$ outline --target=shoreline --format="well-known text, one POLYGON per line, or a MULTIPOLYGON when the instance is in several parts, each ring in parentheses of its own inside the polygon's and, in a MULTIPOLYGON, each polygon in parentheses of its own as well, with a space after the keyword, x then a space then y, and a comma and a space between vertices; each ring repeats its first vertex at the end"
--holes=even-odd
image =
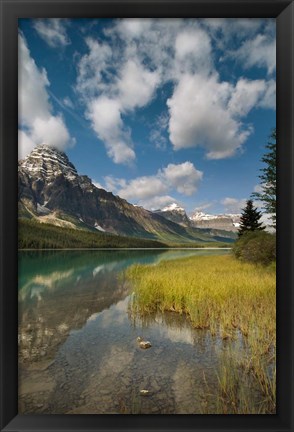
POLYGON ((113 251, 122 250, 155 250, 153 251, 160 250, 230 250, 233 248, 231 247, 179 247, 168 247, 164 248, 51 248, 29 249, 18 249, 18 252, 25 251, 73 251, 77 250, 81 251, 85 250, 89 251, 94 250, 115 250, 113 251))

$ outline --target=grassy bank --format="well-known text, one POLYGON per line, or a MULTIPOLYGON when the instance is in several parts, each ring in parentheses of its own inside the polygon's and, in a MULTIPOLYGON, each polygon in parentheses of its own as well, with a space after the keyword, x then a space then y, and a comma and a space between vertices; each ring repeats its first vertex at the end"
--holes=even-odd
POLYGON ((133 314, 143 315, 157 311, 173 311, 187 314, 195 328, 209 329, 212 334, 226 340, 242 338, 242 347, 237 351, 226 351, 222 367, 218 372, 219 387, 218 392, 219 411, 228 413, 265 412, 275 412, 275 349, 276 345, 275 266, 265 267, 240 262, 228 254, 224 256, 202 256, 161 263, 156 266, 148 266, 136 265, 127 270, 126 275, 133 283, 134 293, 131 309, 133 314), (245 388, 244 381, 247 387, 252 380, 262 396, 262 403, 253 406, 250 395, 240 390, 245 388))

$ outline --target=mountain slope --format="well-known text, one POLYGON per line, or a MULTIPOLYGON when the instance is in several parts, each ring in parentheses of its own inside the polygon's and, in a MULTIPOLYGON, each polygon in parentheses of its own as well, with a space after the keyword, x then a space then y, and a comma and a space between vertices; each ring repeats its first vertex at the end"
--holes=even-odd
POLYGON ((174 242, 201 241, 215 241, 215 233, 205 233, 200 229, 187 229, 180 225, 142 208, 134 206, 123 199, 95 186, 87 176, 79 175, 64 153, 45 145, 41 145, 35 148, 24 160, 19 162, 18 172, 19 216, 36 219, 40 222, 55 224, 63 227, 96 230, 108 233, 174 242))
POLYGON ((191 225, 190 221, 186 213, 185 209, 179 206, 175 203, 172 204, 160 210, 157 210, 153 212, 155 213, 162 216, 171 221, 179 224, 186 227, 192 226, 191 225))

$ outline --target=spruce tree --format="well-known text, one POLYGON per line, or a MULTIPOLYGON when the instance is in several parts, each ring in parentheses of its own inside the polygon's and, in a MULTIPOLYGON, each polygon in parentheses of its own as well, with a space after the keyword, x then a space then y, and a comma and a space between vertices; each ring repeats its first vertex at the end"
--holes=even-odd
POLYGON ((273 130, 270 136, 270 139, 266 147, 268 151, 261 159, 266 166, 260 170, 262 173, 259 177, 261 181, 261 192, 256 192, 252 194, 252 197, 258 199, 263 202, 263 207, 266 213, 269 213, 273 222, 272 227, 276 229, 276 129, 273 130))
POLYGON ((251 200, 247 200, 245 209, 242 209, 242 212, 240 220, 240 227, 238 231, 238 237, 249 231, 255 231, 259 230, 260 231, 265 229, 265 228, 260 221, 261 216, 261 212, 257 210, 257 208, 253 206, 253 201, 251 200))

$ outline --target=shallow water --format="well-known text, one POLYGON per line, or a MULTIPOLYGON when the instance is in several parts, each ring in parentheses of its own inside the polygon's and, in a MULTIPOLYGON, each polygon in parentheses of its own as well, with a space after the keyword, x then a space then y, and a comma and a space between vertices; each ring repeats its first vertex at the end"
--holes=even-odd
MULTIPOLYGON (((152 316, 147 319, 134 321, 129 314, 130 286, 118 275, 132 263, 157 263, 162 260, 195 255, 229 253, 223 250, 203 250, 133 251, 82 251, 20 252, 19 259, 19 413, 36 413, 53 414, 62 413, 109 414, 113 413, 170 414, 202 413, 207 407, 206 390, 217 385, 217 372, 221 354, 228 347, 227 342, 212 336, 207 330, 194 330, 186 317, 172 312, 152 316), (139 335, 153 344, 150 349, 142 350, 136 340, 139 335), (140 390, 148 390, 148 395, 141 395, 140 390)), ((214 401, 210 401, 209 411, 214 412, 214 401)), ((237 338, 233 343, 236 349, 241 342, 237 338)))

